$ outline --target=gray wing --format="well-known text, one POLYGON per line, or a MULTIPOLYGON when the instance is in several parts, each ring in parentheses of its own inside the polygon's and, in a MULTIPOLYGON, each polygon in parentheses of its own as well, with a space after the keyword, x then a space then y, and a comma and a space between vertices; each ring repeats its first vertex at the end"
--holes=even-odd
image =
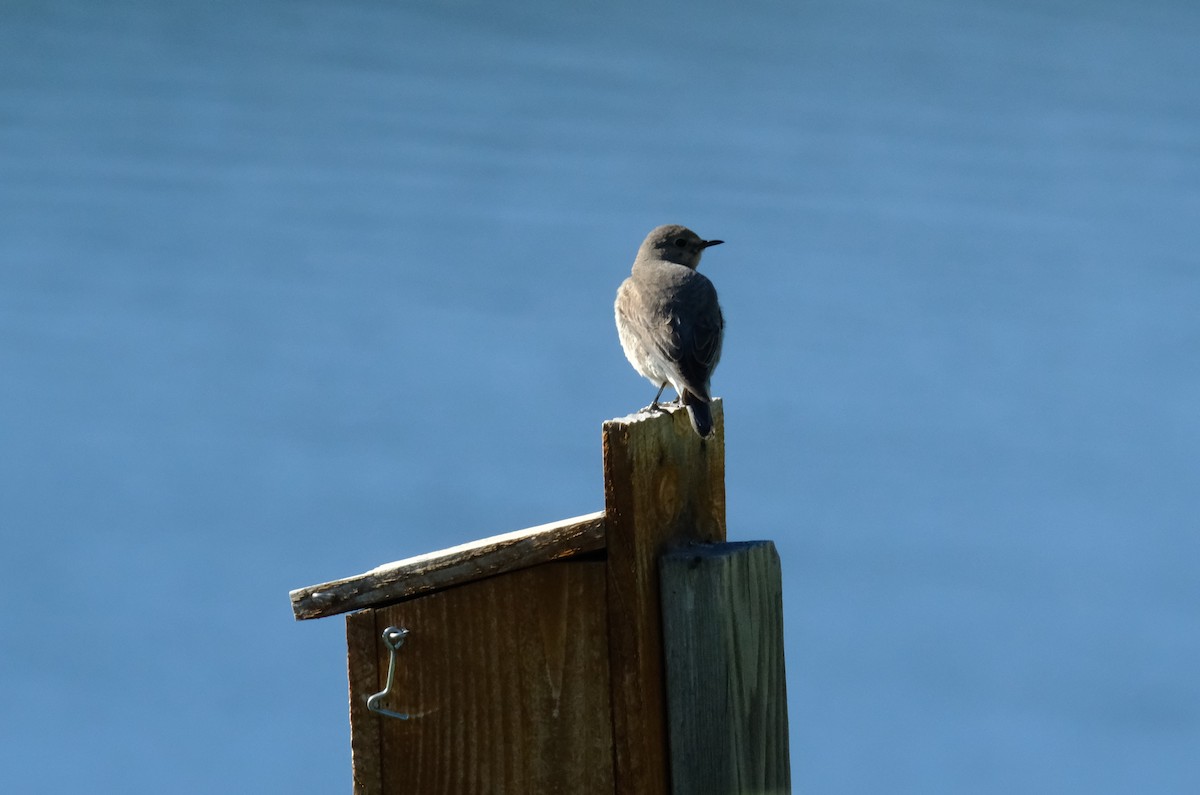
POLYGON ((720 359, 723 337, 724 321, 715 290, 709 279, 693 271, 691 277, 681 287, 672 316, 672 339, 675 349, 672 359, 676 362, 681 376, 689 390, 704 401, 709 399, 709 383, 712 373, 720 359))

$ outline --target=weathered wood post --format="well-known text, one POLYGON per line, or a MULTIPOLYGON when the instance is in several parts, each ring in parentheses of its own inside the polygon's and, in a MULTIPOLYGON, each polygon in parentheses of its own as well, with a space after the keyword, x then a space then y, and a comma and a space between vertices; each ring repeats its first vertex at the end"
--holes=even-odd
POLYGON ((725 545, 724 414, 718 400, 714 405, 715 433, 705 441, 697 437, 682 409, 612 420, 603 425, 605 510, 381 566, 361 575, 292 591, 293 610, 298 620, 354 611, 346 618, 354 786, 357 795, 484 793, 613 793, 628 795, 788 792, 789 784, 779 568, 771 543, 725 545))
POLYGON ((771 541, 757 541, 694 547, 668 552, 661 561, 672 785, 674 793, 789 793, 790 776, 785 671, 783 649, 781 575, 779 558, 771 541))

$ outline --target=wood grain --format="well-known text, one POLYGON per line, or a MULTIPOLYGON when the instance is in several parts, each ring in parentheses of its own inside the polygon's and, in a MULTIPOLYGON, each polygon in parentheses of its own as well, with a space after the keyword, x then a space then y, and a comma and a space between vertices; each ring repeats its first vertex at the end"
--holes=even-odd
POLYGON ((790 774, 786 688, 784 664, 781 569, 775 547, 769 540, 701 547, 667 554, 661 561, 664 638, 666 657, 672 786, 674 795, 692 795, 703 792, 783 795, 790 792, 790 774))
POLYGON ((290 596, 296 620, 317 618, 390 603, 411 596, 582 553, 603 549, 605 542, 604 512, 590 514, 491 537, 443 550, 383 565, 363 574, 291 591, 290 596))
MULTIPOLYGON (((374 723, 379 736, 380 795, 542 794, 612 792, 613 769, 608 680, 608 640, 604 607, 605 578, 603 561, 574 560, 550 563, 432 593, 388 607, 371 610, 374 666, 350 664, 351 676, 375 678, 350 684, 356 720, 374 723), (378 637, 390 624, 411 631, 400 651, 391 709, 418 715, 406 721, 365 712, 365 697, 383 688, 388 656, 378 637)), ((375 795, 374 780, 364 774, 357 795, 375 795)), ((355 632, 366 631, 366 619, 356 622, 355 632)), ((361 745, 369 746, 374 740, 364 732, 361 745)), ((351 650, 363 647, 356 637, 351 650)))
POLYGON ((721 542, 725 540, 724 419, 721 401, 713 400, 714 433, 705 441, 694 432, 685 410, 679 409, 612 420, 603 425, 608 573, 607 607, 611 632, 610 655, 617 792, 626 795, 666 795, 669 791, 667 737, 658 559, 666 550, 688 544, 721 542))

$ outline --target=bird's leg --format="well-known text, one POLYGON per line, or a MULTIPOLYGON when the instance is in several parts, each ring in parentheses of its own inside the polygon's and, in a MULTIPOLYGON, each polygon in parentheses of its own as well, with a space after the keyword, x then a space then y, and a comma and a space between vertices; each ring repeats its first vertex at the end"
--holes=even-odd
POLYGON ((663 382, 651 404, 647 408, 648 411, 661 411, 658 401, 669 382, 663 382))

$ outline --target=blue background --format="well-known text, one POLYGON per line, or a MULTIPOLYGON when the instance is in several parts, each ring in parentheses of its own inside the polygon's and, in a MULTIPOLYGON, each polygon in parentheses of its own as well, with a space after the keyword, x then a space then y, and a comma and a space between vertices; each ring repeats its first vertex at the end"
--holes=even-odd
POLYGON ((728 317, 726 347, 713 389, 726 400, 729 536, 774 539, 783 555, 793 775, 799 791, 818 793, 1200 792, 1200 223, 1200 6, 1193 2, 922 0, 918 2, 578 3, 189 2, 9 0, 0 7, 0 534, 0 791, 333 793, 350 789, 342 620, 293 623, 287 591, 421 552, 602 508, 600 423, 647 404, 653 392, 622 359, 610 302, 647 230, 672 221, 728 243, 704 258, 728 317))

